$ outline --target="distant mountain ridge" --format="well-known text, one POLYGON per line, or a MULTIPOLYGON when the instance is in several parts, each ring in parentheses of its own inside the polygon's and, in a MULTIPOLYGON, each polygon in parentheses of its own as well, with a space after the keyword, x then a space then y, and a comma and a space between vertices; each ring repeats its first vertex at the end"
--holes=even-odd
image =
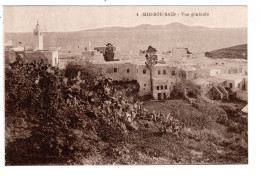
MULTIPOLYGON (((201 26, 188 26, 177 22, 164 25, 156 25, 144 24, 133 27, 121 27, 117 26, 111 27, 106 27, 95 29, 91 29, 73 32, 44 32, 44 48, 53 47, 60 47, 68 49, 72 52, 82 52, 90 41, 92 47, 97 46, 104 46, 108 43, 112 43, 116 47, 118 52, 125 55, 133 55, 138 54, 140 50, 148 49, 146 48, 151 45, 161 52, 170 50, 175 47, 181 47, 188 48, 192 51, 210 51, 218 49, 247 43, 247 28, 209 28, 201 26)), ((13 40, 14 45, 15 44, 21 41, 24 46, 35 46, 35 39, 32 32, 30 33, 5 33, 5 39, 13 40)))
POLYGON ((138 30, 173 30, 190 29, 207 29, 207 27, 199 26, 190 26, 182 24, 182 23, 181 23, 176 22, 172 23, 164 25, 159 25, 143 24, 133 27, 125 27, 117 26, 107 27, 99 28, 84 30, 85 31, 109 31, 113 30, 118 31, 138 30))

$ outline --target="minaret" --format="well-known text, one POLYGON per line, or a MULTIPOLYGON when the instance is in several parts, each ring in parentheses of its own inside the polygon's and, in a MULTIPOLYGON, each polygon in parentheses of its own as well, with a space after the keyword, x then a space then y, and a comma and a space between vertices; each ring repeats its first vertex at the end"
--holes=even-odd
POLYGON ((35 29, 34 30, 34 35, 37 36, 37 44, 38 50, 43 50, 43 34, 40 28, 40 26, 38 22, 38 21, 37 19, 37 24, 35 29))

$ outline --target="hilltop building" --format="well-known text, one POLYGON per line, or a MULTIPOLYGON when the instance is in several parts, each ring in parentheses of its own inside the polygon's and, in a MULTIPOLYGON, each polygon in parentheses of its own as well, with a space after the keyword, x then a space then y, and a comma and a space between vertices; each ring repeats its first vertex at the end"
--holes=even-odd
POLYGON ((120 61, 106 62, 101 56, 96 61, 94 53, 89 61, 91 62, 99 68, 101 74, 110 79, 120 81, 127 81, 136 80, 140 86, 139 93, 140 96, 148 95, 152 95, 156 100, 163 100, 169 98, 171 93, 175 89, 176 83, 182 80, 187 80, 193 82, 195 86, 202 90, 205 95, 212 99, 228 99, 232 92, 235 93, 237 98, 242 100, 247 101, 247 75, 244 74, 242 67, 235 68, 232 66, 228 66, 222 67, 218 65, 218 67, 212 66, 203 68, 197 65, 174 64, 170 64, 166 63, 163 59, 154 66, 152 70, 152 78, 149 72, 151 72, 145 64, 145 61, 141 59, 139 60, 122 60, 120 61), (152 80, 152 86, 151 83, 151 78, 152 80))
POLYGON ((34 32, 34 39, 37 43, 33 46, 34 50, 29 47, 19 46, 17 47, 13 46, 12 42, 5 42, 5 62, 7 65, 20 59, 30 62, 34 61, 39 62, 43 62, 48 65, 62 69, 64 69, 68 63, 73 62, 82 65, 87 64, 90 62, 94 64, 102 75, 113 80, 122 81, 129 81, 136 80, 140 86, 139 93, 140 96, 151 95, 157 100, 163 100, 169 98, 172 91, 174 91, 177 83, 183 80, 190 81, 205 93, 205 95, 212 99, 229 99, 230 94, 235 94, 236 98, 247 101, 248 86, 247 73, 247 67, 241 63, 241 65, 230 62, 225 62, 221 60, 221 62, 205 60, 205 58, 191 59, 186 58, 192 58, 192 53, 186 48, 175 48, 170 52, 171 58, 164 57, 155 64, 151 71, 146 65, 143 57, 139 56, 132 58, 129 56, 128 60, 118 60, 116 52, 116 47, 109 43, 108 43, 106 47, 96 47, 92 50, 89 44, 82 53, 76 53, 64 52, 62 48, 58 49, 52 47, 51 50, 44 50, 43 41, 43 32, 41 31, 39 23, 37 22, 34 32), (109 51, 116 56, 105 61, 104 54, 109 44, 109 51))
POLYGON ((173 48, 171 52, 171 53, 174 57, 183 58, 191 58, 192 57, 192 53, 187 49, 189 48, 173 48))
MULTIPOLYGON (((94 47, 94 51, 95 50, 100 53, 104 54, 106 49, 106 47, 102 47, 104 46, 100 47, 94 47)), ((114 52, 116 51, 116 47, 114 46, 112 47, 114 52)))
POLYGON ((44 50, 43 41, 43 33, 40 28, 38 21, 37 22, 37 23, 33 33, 34 37, 33 37, 35 45, 33 46, 33 50, 31 47, 19 46, 6 47, 5 50, 5 64, 13 63, 14 62, 18 60, 23 60, 29 62, 35 61, 38 62, 42 62, 46 64, 54 67, 59 65, 59 61, 58 52, 57 50, 44 50))
POLYGON ((150 71, 143 61, 138 61, 134 62, 129 60, 127 61, 118 61, 108 62, 104 61, 99 62, 95 60, 95 61, 91 62, 98 67, 100 71, 100 74, 104 75, 104 76, 113 80, 122 81, 129 81, 136 80, 140 86, 139 95, 142 96, 151 94, 155 99, 160 100, 166 99, 170 97, 170 94, 173 89, 177 79, 178 79, 176 72, 176 67, 172 67, 168 64, 156 64, 152 70, 152 89, 151 86, 151 78, 150 74, 151 70, 150 71))

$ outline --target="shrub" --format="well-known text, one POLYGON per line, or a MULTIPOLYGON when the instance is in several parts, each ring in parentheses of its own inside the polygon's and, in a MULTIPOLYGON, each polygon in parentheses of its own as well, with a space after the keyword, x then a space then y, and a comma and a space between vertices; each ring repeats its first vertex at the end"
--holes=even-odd
POLYGON ((122 109, 131 114, 132 109, 127 108, 132 104, 126 102, 126 97, 122 94, 112 92, 110 87, 111 81, 102 77, 98 78, 90 70, 80 66, 74 65, 70 65, 63 71, 35 63, 30 64, 17 62, 11 65, 11 69, 6 69, 5 91, 6 105, 6 128, 9 132, 7 137, 6 152, 6 164, 12 165, 37 164, 66 164, 81 163, 81 158, 88 152, 93 151, 100 147, 98 143, 102 142, 111 143, 124 140, 124 136, 127 131, 124 123, 125 113, 119 113, 122 109))
POLYGON ((199 97, 200 94, 201 96, 201 91, 198 86, 195 85, 195 84, 188 80, 181 80, 181 81, 176 83, 175 89, 171 92, 171 96, 175 98, 182 97, 182 98, 186 98, 187 96, 191 98, 195 98, 199 97))

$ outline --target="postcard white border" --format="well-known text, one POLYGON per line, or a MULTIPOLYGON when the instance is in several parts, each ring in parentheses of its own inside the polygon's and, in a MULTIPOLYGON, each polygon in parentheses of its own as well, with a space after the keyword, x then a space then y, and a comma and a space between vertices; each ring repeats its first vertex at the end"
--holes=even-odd
MULTIPOLYGON (((1 5, 248 5, 248 47, 249 82, 249 165, 196 165, 164 166, 83 166, 30 166, 26 167, 22 166, 4 166, 4 65, 3 52, 1 52, 0 59, 1 57, 0 88, 0 93, 1 97, 0 104, 1 111, 0 130, 0 174, 9 176, 14 175, 40 176, 53 175, 115 175, 132 175, 197 175, 238 175, 260 175, 259 168, 260 164, 259 159, 259 150, 260 150, 258 133, 260 134, 259 128, 260 110, 259 96, 260 88, 259 78, 260 62, 259 46, 258 42, 260 29, 259 30, 260 17, 259 8, 257 1, 235 0, 195 0, 177 0, 173 1, 167 0, 161 0, 157 1, 151 0, 147 1, 133 0, 124 1, 116 0, 97 0, 93 1, 79 0, 54 1, 40 0, 35 1, 31 0, 4 0, 1 5)), ((3 51, 3 10, 1 6, 0 15, 1 24, 0 27, 1 32, 0 39, 2 42, 0 46, 0 50, 3 51)))

